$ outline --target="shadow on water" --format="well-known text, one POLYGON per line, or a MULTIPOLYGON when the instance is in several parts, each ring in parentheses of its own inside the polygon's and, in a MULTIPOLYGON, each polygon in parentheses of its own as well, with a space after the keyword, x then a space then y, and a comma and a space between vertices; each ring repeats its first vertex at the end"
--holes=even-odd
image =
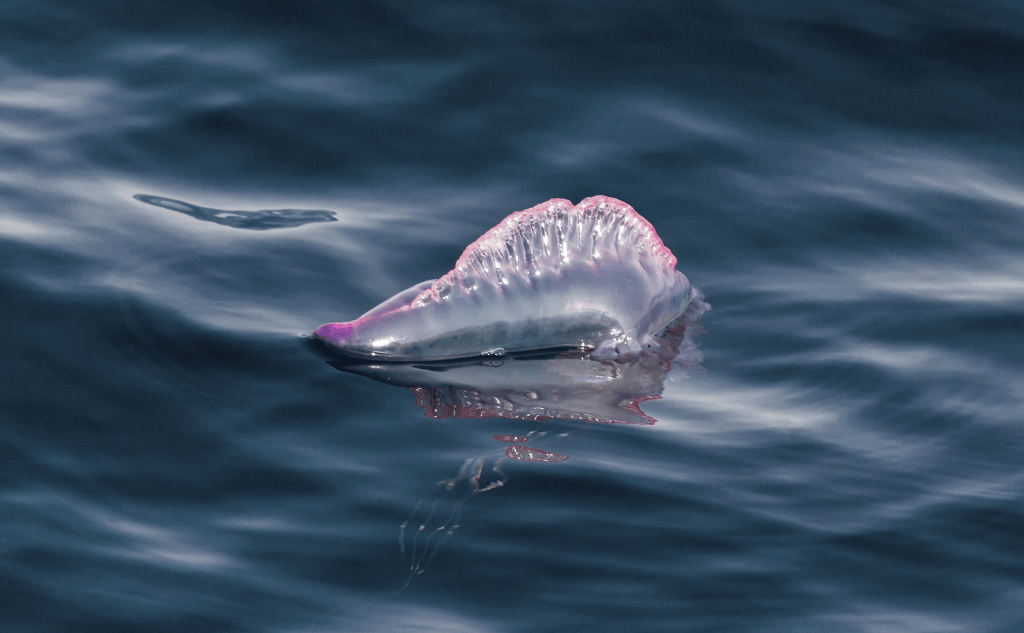
POLYGON ((186 202, 158 196, 137 193, 133 198, 147 204, 179 212, 200 220, 208 221, 234 228, 254 230, 265 230, 296 227, 311 223, 336 221, 335 212, 320 210, 289 209, 248 211, 234 210, 225 210, 198 206, 186 202))

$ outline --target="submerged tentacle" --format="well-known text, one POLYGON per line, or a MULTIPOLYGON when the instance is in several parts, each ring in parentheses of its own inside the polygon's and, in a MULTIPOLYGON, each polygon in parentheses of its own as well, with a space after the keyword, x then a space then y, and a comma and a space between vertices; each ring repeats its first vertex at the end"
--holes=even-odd
POLYGON ((429 495, 418 501, 408 518, 400 524, 399 541, 402 557, 409 557, 408 577, 402 589, 408 586, 414 577, 423 573, 445 543, 458 530, 463 506, 472 496, 503 486, 507 478, 501 468, 502 455, 493 452, 482 456, 466 459, 456 477, 438 482, 436 495, 421 523, 416 527, 408 544, 407 528, 428 501, 429 495), (482 486, 481 481, 486 464, 493 458, 492 472, 496 475, 493 480, 482 486))

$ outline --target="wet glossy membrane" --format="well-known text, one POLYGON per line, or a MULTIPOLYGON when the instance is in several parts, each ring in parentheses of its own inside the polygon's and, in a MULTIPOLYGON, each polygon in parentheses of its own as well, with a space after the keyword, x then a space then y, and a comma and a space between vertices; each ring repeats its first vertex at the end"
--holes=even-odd
POLYGON ((676 260, 650 224, 625 203, 599 195, 573 206, 568 200, 555 199, 511 215, 467 248, 452 271, 437 281, 422 283, 399 294, 352 322, 326 324, 316 330, 315 337, 336 351, 350 356, 390 360, 435 360, 558 347, 573 347, 590 351, 595 358, 620 359, 656 347, 655 336, 681 315, 696 294, 685 276, 675 269, 676 260))

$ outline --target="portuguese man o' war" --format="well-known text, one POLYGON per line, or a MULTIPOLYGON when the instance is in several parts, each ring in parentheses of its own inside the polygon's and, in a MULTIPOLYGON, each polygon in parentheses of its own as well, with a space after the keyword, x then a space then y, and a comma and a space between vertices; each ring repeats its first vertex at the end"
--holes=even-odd
POLYGON ((509 216, 464 250, 453 270, 438 280, 426 281, 396 295, 352 322, 324 324, 315 331, 314 338, 332 351, 348 357, 387 362, 434 361, 538 351, 579 350, 598 360, 628 361, 645 352, 657 352, 658 335, 682 315, 700 294, 676 268, 677 259, 660 239, 652 225, 627 204, 612 198, 597 195, 574 205, 565 199, 555 199, 509 216))
MULTIPOLYGON (((511 215, 466 248, 453 270, 438 280, 425 281, 391 298, 352 322, 323 324, 308 341, 337 369, 412 390, 427 418, 498 418, 542 425, 553 419, 567 420, 581 429, 593 423, 652 424, 656 421, 641 410, 640 404, 659 397, 672 367, 696 367, 701 359, 692 338, 701 331, 699 320, 708 307, 699 291, 676 269, 676 259, 648 222, 622 201, 598 195, 575 205, 559 198, 511 215)), ((569 435, 537 428, 524 435, 505 433, 492 437, 505 446, 466 460, 456 476, 438 482, 436 489, 418 502, 399 529, 400 548, 409 565, 405 587, 428 566, 446 541, 458 530, 464 504, 474 495, 503 487, 508 479, 503 469, 509 461, 557 464, 570 458, 536 446, 569 435)))

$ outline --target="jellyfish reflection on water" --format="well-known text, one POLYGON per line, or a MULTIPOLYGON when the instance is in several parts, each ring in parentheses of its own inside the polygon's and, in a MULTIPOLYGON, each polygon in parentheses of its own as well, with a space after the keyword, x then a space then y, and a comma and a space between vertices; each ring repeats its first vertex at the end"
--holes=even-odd
MULTIPOLYGON (((502 418, 542 422, 556 418, 593 423, 651 424, 656 421, 639 410, 642 402, 659 397, 671 365, 695 365, 700 359, 691 339, 700 331, 699 318, 708 308, 701 295, 675 267, 677 261, 649 223, 623 202, 598 195, 575 205, 558 199, 512 215, 468 247, 449 274, 411 287, 353 321, 321 325, 310 339, 335 368, 413 390, 426 416, 436 418, 502 418)), ((423 570, 458 527, 462 506, 471 496, 503 486, 507 479, 501 467, 505 459, 547 463, 564 461, 569 457, 527 445, 548 435, 538 428, 527 436, 495 436, 508 447, 466 460, 456 477, 438 482, 440 491, 421 500, 399 530, 401 549, 411 559, 408 583, 423 570)))
POLYGON ((650 425, 657 421, 639 409, 643 402, 659 398, 671 370, 679 372, 697 366, 701 358, 691 338, 701 331, 698 321, 708 306, 697 297, 684 314, 657 337, 657 352, 641 354, 629 361, 596 360, 578 352, 553 351, 546 354, 509 354, 500 358, 476 358, 457 361, 379 362, 337 357, 326 362, 341 371, 362 375, 386 384, 410 389, 425 416, 436 419, 457 418, 469 419, 500 418, 537 422, 537 427, 527 435, 503 434, 492 438, 504 446, 467 459, 454 477, 439 481, 435 490, 419 501, 398 529, 401 552, 410 566, 406 585, 423 572, 442 546, 458 529, 463 506, 472 496, 504 486, 508 478, 503 467, 508 459, 524 462, 558 463, 570 457, 533 446, 568 434, 551 435, 543 423, 555 419, 580 422, 583 428, 594 423, 650 425))

